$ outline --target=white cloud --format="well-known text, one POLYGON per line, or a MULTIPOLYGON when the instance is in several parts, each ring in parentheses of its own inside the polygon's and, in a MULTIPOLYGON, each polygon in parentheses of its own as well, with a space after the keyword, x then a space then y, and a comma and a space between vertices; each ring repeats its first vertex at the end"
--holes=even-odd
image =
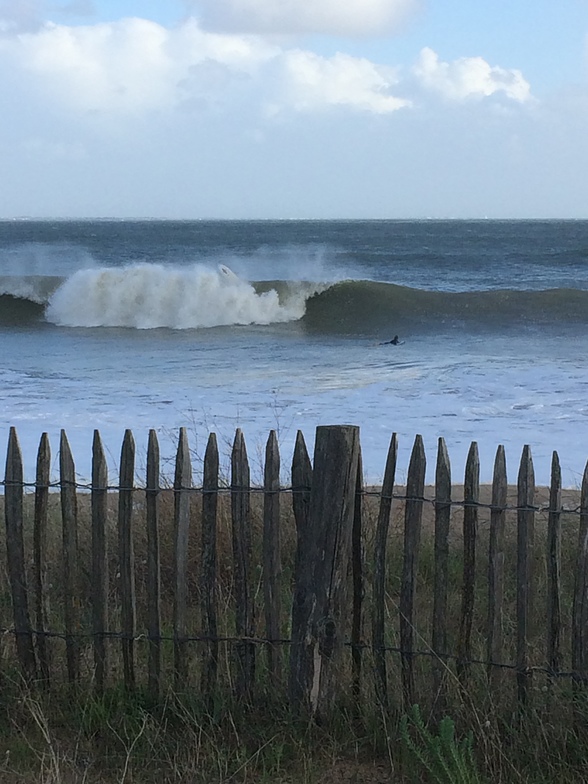
POLYGON ((11 65, 33 74, 43 88, 51 90, 53 96, 74 108, 85 111, 136 114, 150 110, 170 109, 185 97, 185 84, 193 69, 209 60, 240 73, 251 74, 262 63, 274 55, 274 48, 259 39, 254 40, 243 36, 219 35, 203 32, 193 20, 172 31, 148 20, 132 18, 113 23, 74 27, 48 24, 36 33, 28 33, 0 41, 0 55, 9 59, 11 65))
MULTIPOLYGON (((58 110, 93 121, 98 116, 117 125, 121 118, 142 118, 147 114, 169 117, 180 107, 188 112, 201 113, 208 108, 235 113, 246 108, 249 113, 269 116, 287 112, 309 113, 332 108, 382 115, 412 106, 410 79, 399 80, 398 70, 340 52, 328 58, 308 50, 281 47, 261 36, 207 32, 193 17, 170 29, 147 19, 129 18, 115 22, 81 26, 45 24, 40 30, 0 35, 0 82, 23 85, 32 96, 58 110)), ((420 85, 455 101, 499 92, 521 103, 530 97, 529 86, 518 71, 489 66, 482 58, 465 58, 449 63, 441 62, 433 50, 424 48, 411 76, 420 85)))
POLYGON ((258 108, 272 106, 270 113, 287 109, 306 112, 335 106, 379 114, 390 113, 411 103, 389 93, 397 79, 394 69, 375 65, 370 60, 339 53, 329 59, 301 49, 283 49, 258 36, 219 34, 203 31, 193 18, 171 30, 149 20, 133 18, 90 26, 45 25, 41 30, 0 39, 0 70, 3 64, 7 73, 29 74, 41 92, 77 113, 138 117, 147 112, 170 112, 181 105, 196 107, 227 104, 234 109, 245 101, 258 108))
POLYGON ((520 103, 531 99, 530 86, 519 70, 491 66, 481 57, 460 58, 450 63, 440 61, 438 56, 431 48, 424 48, 416 65, 413 69, 413 73, 424 87, 437 93, 450 100, 462 101, 468 98, 490 96, 496 93, 502 93, 507 97, 520 103))
POLYGON ((284 85, 287 101, 295 110, 306 111, 325 106, 340 106, 381 114, 389 113, 410 105, 409 101, 389 95, 389 90, 397 80, 393 69, 377 66, 369 60, 338 53, 330 58, 323 58, 309 51, 291 50, 283 54, 284 85))
POLYGON ((356 37, 373 34, 381 35, 398 27, 420 4, 420 0, 201 0, 192 4, 202 10, 201 17, 205 25, 218 29, 245 32, 291 34, 317 33, 356 37))

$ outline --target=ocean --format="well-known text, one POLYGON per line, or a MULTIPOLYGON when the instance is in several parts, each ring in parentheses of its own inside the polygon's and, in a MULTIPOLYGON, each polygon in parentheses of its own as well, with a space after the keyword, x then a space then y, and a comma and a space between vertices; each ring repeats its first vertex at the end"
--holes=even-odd
POLYGON ((170 477, 179 427, 187 426, 197 481, 208 433, 217 432, 225 471, 236 427, 244 431, 254 482, 262 482, 265 443, 271 428, 279 434, 285 483, 297 429, 302 430, 310 450, 318 424, 359 424, 366 481, 381 481, 391 433, 399 433, 398 480, 404 479, 415 434, 424 436, 429 481, 433 480, 438 436, 446 439, 454 482, 461 482, 470 441, 479 443, 482 482, 491 481, 496 446, 505 445, 510 481, 515 481, 523 444, 531 445, 537 482, 548 483, 552 451, 558 449, 565 486, 579 486, 588 454, 588 221, 208 221, 0 220, 0 335, 3 358, 0 368, 0 448, 5 449, 9 427, 16 426, 23 451, 28 481, 34 478, 36 453, 42 432, 50 433, 56 477, 60 429, 68 434, 80 481, 89 479, 93 430, 101 431, 114 483, 124 430, 131 427, 137 443, 137 471, 141 480, 149 428, 156 428, 170 477), (398 334, 399 345, 387 343, 398 334))

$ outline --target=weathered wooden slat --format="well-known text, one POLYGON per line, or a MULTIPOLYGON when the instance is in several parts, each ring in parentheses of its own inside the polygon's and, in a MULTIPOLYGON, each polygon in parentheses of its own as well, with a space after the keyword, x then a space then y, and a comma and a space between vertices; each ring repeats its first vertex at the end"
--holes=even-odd
POLYGON ((415 686, 413 660, 414 656, 414 630, 415 626, 414 607, 416 592, 416 582, 422 520, 426 459, 422 436, 417 434, 412 450, 407 479, 404 530, 404 551, 399 609, 400 617, 401 662, 403 694, 406 710, 415 704, 415 686))
POLYGON ((533 586, 532 573, 532 552, 534 537, 534 499, 535 485, 533 465, 530 446, 524 445, 518 476, 517 549, 517 681, 519 703, 521 707, 527 706, 532 680, 532 671, 529 666, 529 641, 531 629, 533 586))
POLYGON ((50 658, 47 638, 45 634, 48 628, 47 558, 47 535, 49 492, 51 455, 48 433, 42 433, 37 455, 35 498, 33 543, 34 555, 35 612, 37 636, 36 647, 41 681, 48 686, 50 681, 50 658))
POLYGON ((176 457, 174 487, 174 509, 175 531, 174 564, 174 660, 176 683, 176 689, 185 688, 187 678, 188 664, 186 639, 187 635, 187 598, 188 594, 187 571, 190 518, 190 503, 192 488, 192 470, 186 429, 181 427, 176 457))
POLYGON ((474 610, 475 587, 476 539, 478 523, 479 483, 480 466, 477 442, 472 442, 466 463, 464 486, 463 548, 464 556, 460 628, 457 649, 457 671, 461 684, 465 685, 469 675, 472 655, 471 640, 474 610))
POLYGON ((363 523, 362 519, 363 507, 363 470, 361 448, 359 448, 358 465, 355 494, 354 512, 352 525, 351 558, 353 589, 351 640, 352 662, 352 691, 356 712, 359 708, 362 664, 362 615, 364 592, 363 559, 363 523))
POLYGON ((152 429, 149 432, 146 471, 146 517, 147 539, 147 629, 149 645, 148 650, 148 691, 152 698, 157 698, 161 688, 161 594, 159 530, 160 518, 160 452, 156 431, 152 429))
POLYGON ((203 630, 203 635, 209 639, 203 655, 202 676, 201 680, 203 697, 207 706, 212 703, 216 686, 218 666, 217 615, 217 521, 219 478, 219 456, 216 435, 212 432, 209 436, 204 459, 202 498, 201 576, 201 611, 203 630))
POLYGON ((359 428, 352 426, 319 426, 316 431, 313 476, 307 532, 307 544, 302 551, 295 593, 296 626, 293 625, 289 680, 291 705, 296 713, 310 712, 315 715, 325 717, 330 713, 335 697, 335 685, 339 675, 340 654, 345 635, 347 606, 347 582, 359 453, 359 428))
POLYGON ((280 546, 280 457, 276 431, 271 429, 266 446, 264 474, 263 546, 262 544, 263 568, 262 574, 265 618, 266 638, 269 642, 267 646, 268 670, 271 685, 275 688, 281 684, 281 650, 277 642, 280 638, 280 613, 281 609, 280 594, 281 557, 280 546))
POLYGON ((504 542, 507 495, 507 477, 506 460, 504 447, 500 445, 497 450, 494 464, 490 521, 488 577, 487 659, 489 663, 487 667, 487 676, 489 683, 498 686, 502 676, 502 668, 492 665, 503 663, 503 614, 505 549, 504 542))
POLYGON ((560 464, 558 455, 555 450, 552 456, 550 494, 547 536, 547 577, 548 581, 547 594, 547 666, 555 676, 559 671, 561 659, 561 507, 561 497, 562 485, 560 464))
POLYGON ((22 674, 25 679, 30 682, 36 678, 36 662, 28 604, 28 600, 23 533, 23 468, 22 455, 16 429, 11 426, 9 435, 5 475, 5 509, 7 561, 12 597, 13 614, 17 653, 22 674))
POLYGON ((448 578, 449 554, 449 535, 451 515, 451 501, 452 491, 450 462, 445 440, 439 437, 435 479, 435 542, 434 549, 435 557, 432 618, 432 651, 436 658, 433 658, 433 685, 435 714, 439 715, 445 712, 448 664, 446 658, 448 653, 447 630, 448 578))
POLYGON ((575 674, 576 683, 585 685, 588 681, 588 630, 586 626, 588 615, 588 462, 585 468, 582 484, 580 503, 580 518, 577 561, 576 568, 572 617, 572 669, 575 674))
POLYGON ((108 556, 107 552, 108 486, 108 473, 105 455, 99 431, 95 429, 93 438, 92 455, 92 479, 91 502, 92 526, 92 603, 94 646, 94 682, 96 691, 99 695, 103 693, 107 674, 107 651, 105 634, 108 630, 108 556))
MULTIPOLYGON (((296 577, 303 547, 307 541, 306 532, 308 524, 310 498, 312 483, 312 466, 305 442, 303 434, 299 429, 296 438, 291 470, 292 482, 292 503, 297 535, 297 542, 294 572, 294 582, 296 582, 296 577)), ((293 624, 296 621, 293 615, 293 624)))
POLYGON ((119 482, 118 527, 121 613, 121 646, 123 661, 124 684, 127 690, 134 690, 136 681, 135 666, 136 605, 135 594, 134 555, 133 536, 133 511, 135 444, 132 432, 127 429, 124 436, 121 452, 119 482))
POLYGON ((373 599, 372 622, 372 644, 376 693, 384 709, 388 706, 387 672, 385 646, 385 605, 386 559, 387 541, 392 509, 395 477, 398 451, 397 434, 393 433, 390 442, 381 491, 379 509, 374 542, 374 571, 372 595, 373 599))
POLYGON ((251 566, 252 544, 250 505, 250 472, 244 437, 241 430, 237 429, 234 440, 231 458, 231 503, 233 559, 234 572, 236 636, 242 639, 235 645, 236 659, 236 673, 235 684, 237 697, 248 702, 252 695, 255 673, 255 645, 250 640, 254 635, 254 614, 253 587, 251 583, 251 566))
POLYGON ((79 678, 80 658, 80 621, 78 559, 77 491, 75 481, 75 466, 66 433, 62 429, 60 441, 60 488, 62 518, 63 550, 64 622, 68 679, 71 684, 77 683, 79 678))

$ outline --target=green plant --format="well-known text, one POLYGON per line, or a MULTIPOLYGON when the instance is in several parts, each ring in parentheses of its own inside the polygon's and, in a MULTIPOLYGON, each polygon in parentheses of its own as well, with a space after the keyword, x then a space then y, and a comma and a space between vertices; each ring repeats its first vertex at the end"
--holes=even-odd
POLYGON ((473 737, 471 732, 461 740, 456 739, 454 721, 449 717, 444 717, 439 723, 436 735, 428 728, 422 716, 418 705, 414 705, 409 714, 402 717, 400 727, 403 750, 403 760, 409 776, 416 782, 428 781, 432 784, 482 784, 483 780, 478 771, 473 752, 473 737), (423 780, 423 773, 428 777, 423 780))

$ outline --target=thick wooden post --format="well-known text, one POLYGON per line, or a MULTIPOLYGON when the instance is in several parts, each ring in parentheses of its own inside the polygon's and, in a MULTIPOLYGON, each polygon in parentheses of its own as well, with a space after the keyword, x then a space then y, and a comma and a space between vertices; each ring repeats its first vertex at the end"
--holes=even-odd
POLYGON ((43 433, 40 442, 37 455, 33 544, 34 554, 35 611, 37 636, 36 645, 41 681, 48 686, 50 681, 50 662, 48 642, 45 634, 48 624, 47 567, 47 531, 51 454, 49 441, 47 433, 43 433))
POLYGON ((389 447, 381 491, 380 502, 374 544, 374 571, 372 595, 373 599, 372 632, 372 646, 374 662, 374 670, 376 695, 385 709, 388 705, 387 673, 385 645, 385 605, 386 559, 387 541, 392 507, 398 448, 397 441, 397 434, 393 433, 389 447))
POLYGON ((133 536, 133 508, 135 445, 132 433, 128 428, 125 432, 121 453, 119 484, 118 526, 121 614, 121 642, 125 688, 129 691, 135 689, 135 652, 136 614, 133 536))
POLYGON ((202 668, 202 693, 206 704, 211 705, 216 686, 218 666, 217 617, 217 522, 219 475, 219 456, 216 435, 211 433, 208 440, 204 461, 202 497, 201 579, 201 593, 202 601, 201 608, 203 635, 209 639, 205 649, 202 668))
POLYGON ((17 653, 22 674, 27 681, 33 681, 36 677, 36 665, 28 603, 23 532, 23 467, 21 450, 15 428, 11 427, 9 436, 5 476, 5 508, 7 563, 12 595, 13 614, 17 653))
POLYGON ((160 452, 156 431, 151 429, 149 433, 146 472, 146 511, 147 545, 147 626, 149 646, 148 661, 148 691, 152 698, 156 699, 159 695, 161 686, 161 596, 159 531, 160 515, 160 452))
POLYGON ((416 581, 422 519, 426 459, 422 437, 417 434, 411 455, 407 480, 404 533, 404 553, 399 610, 400 614, 400 632, 403 695, 407 711, 415 702, 415 687, 413 661, 414 655, 414 604, 416 592, 416 581))
POLYGON ((308 711, 313 715, 328 716, 335 698, 334 684, 339 674, 340 653, 345 634, 347 606, 347 582, 359 455, 359 429, 354 426, 321 426, 316 431, 313 477, 308 525, 306 533, 307 543, 303 546, 295 594, 295 612, 298 622, 293 634, 290 662, 290 697, 292 706, 297 713, 308 711))
POLYGON ((60 474, 63 544, 64 601, 64 614, 66 653, 68 679, 71 684, 77 683, 79 678, 80 656, 80 619, 78 565, 77 492, 75 481, 75 467, 66 433, 62 429, 60 441, 60 474))
POLYGON ((95 429, 93 440, 91 507, 92 515, 92 608, 93 616, 95 688, 98 695, 103 694, 107 669, 107 655, 105 634, 108 630, 108 567, 107 544, 107 497, 108 477, 106 460, 99 431, 95 429))
POLYGON ((266 446, 264 477, 263 549, 263 587, 268 663, 268 671, 271 685, 275 688, 281 683, 281 650, 277 642, 280 638, 280 594, 279 585, 281 570, 280 537, 280 457, 276 432, 271 430, 266 446))
POLYGON ((177 690, 186 687, 187 671, 188 667, 186 646, 187 626, 187 572, 188 550, 190 518, 190 503, 192 484, 192 470, 186 429, 182 427, 180 431, 175 470, 174 491, 175 544, 174 551, 175 556, 174 593, 174 658, 176 685, 177 690))
POLYGON ((487 677, 490 684, 497 687, 502 675, 501 667, 492 666, 503 662, 503 632, 504 561, 505 557, 504 540, 507 497, 507 476, 505 452, 504 448, 501 444, 497 450, 495 458, 493 478, 490 523, 489 555, 488 570, 488 608, 487 631, 487 658, 489 663, 487 667, 487 677))
POLYGON ((458 644, 457 671, 460 682, 465 685, 469 675, 472 655, 471 644, 471 638, 474 608, 475 588, 476 543, 478 520, 479 488, 479 478, 480 468, 477 442, 472 442, 467 458, 464 485, 463 549, 464 557, 461 618, 458 644))
POLYGON ((237 429, 234 441, 231 459, 231 483, 232 533, 236 611, 235 616, 237 637, 241 639, 236 645, 236 693, 238 698, 247 701, 251 699, 255 674, 255 645, 251 640, 254 635, 254 614, 253 587, 251 583, 251 561, 252 549, 250 503, 250 472, 244 437, 241 430, 237 429))
POLYGON ((532 680, 532 671, 529 665, 529 639, 531 631, 533 585, 532 574, 532 555, 534 536, 534 497, 535 487, 534 472, 530 447, 525 445, 521 459, 518 478, 517 547, 517 682, 519 703, 521 707, 527 706, 532 680))
POLYGON ((452 491, 450 462, 444 438, 439 438, 437 456, 435 490, 435 555, 432 630, 432 650, 436 658, 433 659, 433 688, 435 704, 435 714, 439 715, 445 711, 448 662, 447 664, 447 617, 449 550, 449 536, 451 513, 451 497, 452 491))

